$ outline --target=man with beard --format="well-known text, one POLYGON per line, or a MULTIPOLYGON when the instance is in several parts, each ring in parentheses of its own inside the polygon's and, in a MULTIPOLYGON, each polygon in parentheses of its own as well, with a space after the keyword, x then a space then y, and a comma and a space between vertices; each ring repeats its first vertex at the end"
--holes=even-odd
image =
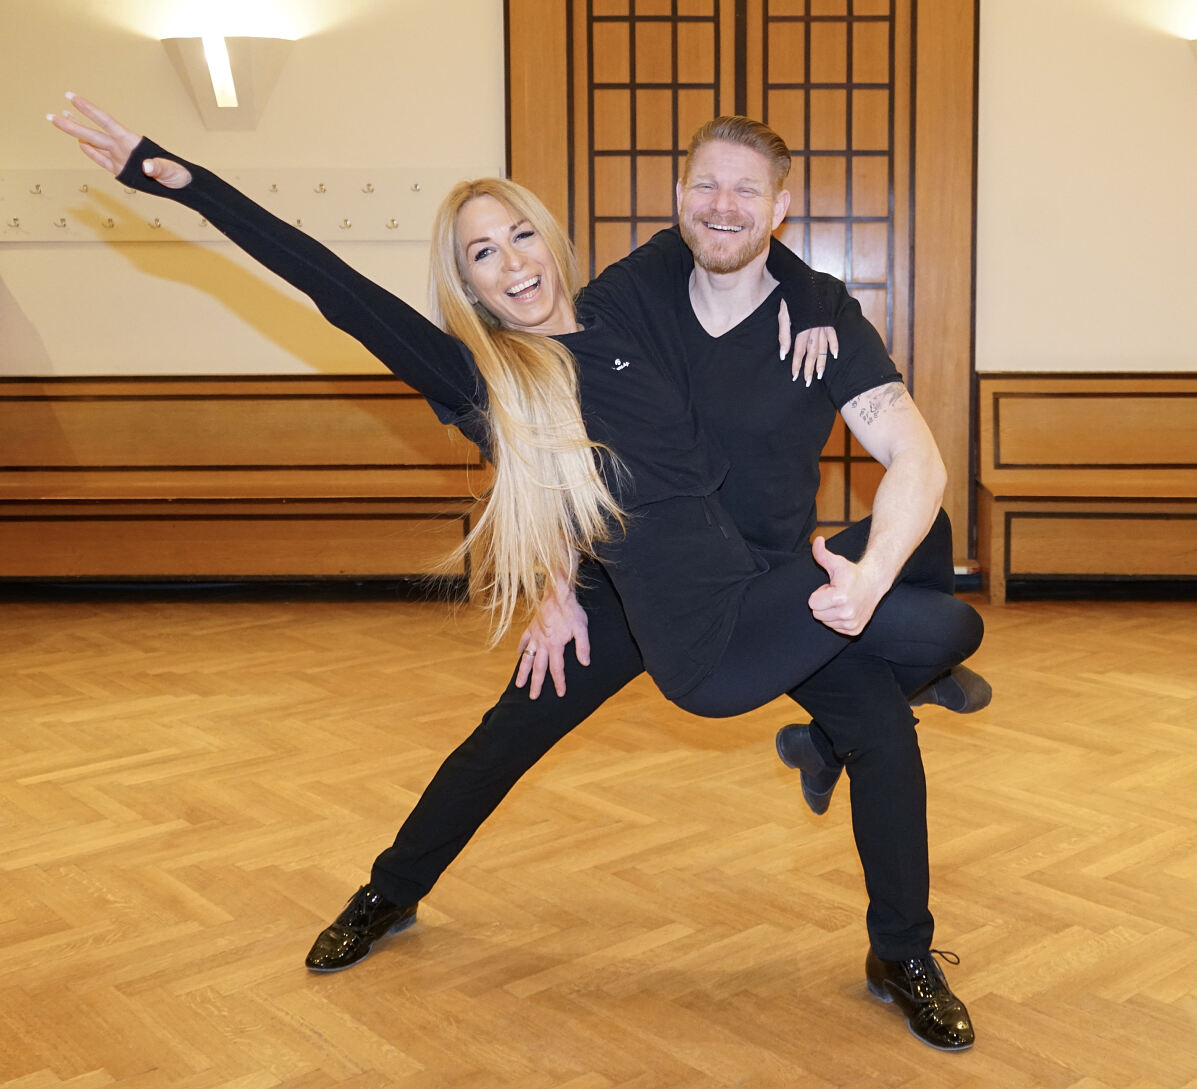
MULTIPOLYGON (((696 133, 677 193, 684 242, 669 230, 603 274, 583 295, 593 310, 638 314, 645 328, 686 355, 694 406, 704 428, 732 464, 719 495, 748 542, 776 553, 811 549, 819 455, 838 411, 867 450, 887 467, 870 519, 812 547, 829 580, 809 598, 810 622, 851 637, 860 634, 895 581, 949 596, 953 588, 950 529, 939 506, 944 477, 936 445, 879 340, 839 281, 814 273, 781 246, 770 257, 769 238, 789 207, 782 184, 791 160, 783 141, 763 125, 741 118, 719 118, 696 133), (796 325, 833 325, 841 353, 819 389, 796 384, 775 355, 778 279, 796 325)), ((820 725, 783 727, 776 744, 783 762, 801 769, 803 794, 813 811, 825 812, 843 766, 849 770, 854 830, 869 892, 867 985, 882 1001, 899 1003, 915 1036, 940 1049, 959 1050, 972 1046, 973 1026, 932 956, 924 777, 908 698, 971 712, 988 702, 988 685, 958 664, 972 646, 944 661, 945 675, 926 687, 901 661, 835 658, 791 693, 820 725)), ((583 562, 580 593, 551 598, 521 641, 521 664, 506 692, 467 740, 446 759, 389 848, 375 859, 370 879, 314 944, 305 963, 313 971, 338 971, 362 960, 380 938, 414 923, 417 904, 518 779, 555 743, 643 669, 617 597, 600 566, 583 562), (530 679, 537 694, 546 670, 553 675, 558 698, 529 699, 521 687, 530 679)), ((901 635, 919 638, 919 615, 909 615, 901 635)), ((791 652, 766 640, 761 655, 791 652)))

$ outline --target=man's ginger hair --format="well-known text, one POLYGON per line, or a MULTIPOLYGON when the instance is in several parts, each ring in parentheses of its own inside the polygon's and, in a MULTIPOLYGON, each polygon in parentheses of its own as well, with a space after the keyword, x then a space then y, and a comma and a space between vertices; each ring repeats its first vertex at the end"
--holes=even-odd
POLYGON ((781 189, 790 170, 792 161, 789 148, 783 139, 773 130, 761 122, 740 115, 723 115, 706 122, 693 135, 689 144, 683 183, 688 180, 690 164, 696 151, 707 142, 720 141, 747 147, 761 154, 771 163, 775 193, 781 189))

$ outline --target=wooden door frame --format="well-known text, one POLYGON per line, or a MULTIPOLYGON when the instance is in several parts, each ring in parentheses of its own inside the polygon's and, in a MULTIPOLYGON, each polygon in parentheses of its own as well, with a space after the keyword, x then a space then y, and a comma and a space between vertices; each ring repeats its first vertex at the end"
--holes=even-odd
POLYGON ((957 561, 975 556, 976 529, 975 472, 975 280, 978 28, 980 0, 912 0, 914 30, 912 237, 911 288, 912 310, 912 359, 917 360, 913 395, 940 445, 950 476, 943 504, 953 523, 957 561))

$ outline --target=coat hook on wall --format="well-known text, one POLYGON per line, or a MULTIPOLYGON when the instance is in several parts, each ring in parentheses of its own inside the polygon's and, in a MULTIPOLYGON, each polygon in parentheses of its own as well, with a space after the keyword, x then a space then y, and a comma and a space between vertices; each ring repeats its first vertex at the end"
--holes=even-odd
POLYGON ((155 218, 147 223, 153 229, 160 229, 162 225, 159 218, 155 216, 155 218))
POLYGON ((366 194, 372 194, 375 190, 373 184, 368 182, 362 189, 361 191, 366 194))
POLYGON ((79 186, 79 192, 84 193, 89 193, 89 185, 85 183, 79 186))
POLYGON ((20 228, 20 220, 16 217, 12 217, 7 225, 14 228, 20 228))
POLYGON ((279 192, 279 188, 277 183, 272 183, 269 187, 268 191, 271 193, 275 193, 279 192))
POLYGON ((105 217, 101 222, 102 226, 107 229, 112 229, 115 225, 115 221, 110 217, 105 217))
POLYGON ((386 229, 391 230, 397 229, 400 225, 398 221, 393 217, 387 221, 385 225, 386 229))
POLYGON ((350 229, 352 226, 352 221, 348 218, 344 218, 339 225, 339 229, 350 229))
POLYGON ((314 188, 314 192, 319 194, 323 194, 327 192, 327 190, 324 183, 320 183, 314 188))
POLYGON ((40 183, 36 183, 29 191, 32 195, 42 195, 42 188, 40 183))
POLYGON ((60 217, 55 220, 53 225, 57 228, 64 228, 68 225, 65 217, 60 217))
POLYGON ((422 187, 420 183, 416 183, 412 184, 411 189, 412 192, 420 192, 422 187))

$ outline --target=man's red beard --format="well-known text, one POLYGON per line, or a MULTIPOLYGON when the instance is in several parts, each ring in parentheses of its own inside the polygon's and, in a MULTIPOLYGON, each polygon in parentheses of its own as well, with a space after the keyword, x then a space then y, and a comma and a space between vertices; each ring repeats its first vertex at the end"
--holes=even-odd
POLYGON ((744 230, 737 234, 728 236, 722 246, 703 223, 716 221, 684 217, 679 219, 679 227, 683 238, 693 253, 696 264, 711 273, 724 274, 735 272, 747 265, 767 247, 769 233, 759 228, 754 231, 750 224, 743 224, 744 230))

